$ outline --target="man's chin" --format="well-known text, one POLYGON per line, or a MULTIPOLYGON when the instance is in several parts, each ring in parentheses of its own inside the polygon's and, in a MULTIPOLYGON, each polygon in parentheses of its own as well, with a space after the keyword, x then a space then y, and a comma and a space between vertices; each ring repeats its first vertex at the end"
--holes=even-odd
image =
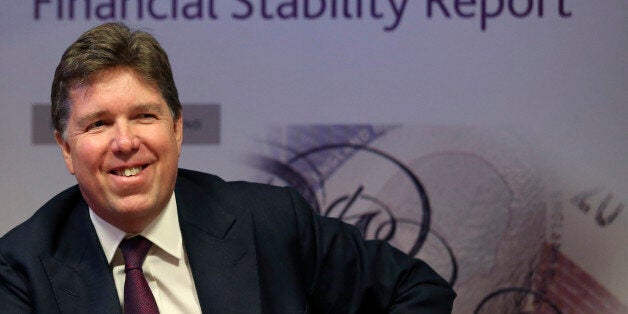
POLYGON ((124 197, 118 197, 114 200, 110 200, 105 206, 99 206, 95 204, 89 204, 93 211, 104 219, 108 217, 114 218, 115 217, 120 217, 126 219, 141 219, 144 217, 150 217, 160 209, 156 209, 157 205, 153 198, 135 195, 131 195, 124 197))

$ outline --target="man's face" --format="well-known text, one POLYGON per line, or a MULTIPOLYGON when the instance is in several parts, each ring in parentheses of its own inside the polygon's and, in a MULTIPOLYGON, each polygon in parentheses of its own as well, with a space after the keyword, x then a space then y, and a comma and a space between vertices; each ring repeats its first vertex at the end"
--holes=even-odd
POLYGON ((83 196, 94 212, 106 221, 126 232, 137 233, 144 229, 164 208, 172 194, 176 180, 178 163, 182 140, 182 118, 174 121, 168 106, 155 85, 144 82, 130 69, 116 68, 97 74, 89 83, 70 90, 71 110, 64 140, 59 133, 55 134, 69 172, 75 176, 83 196))

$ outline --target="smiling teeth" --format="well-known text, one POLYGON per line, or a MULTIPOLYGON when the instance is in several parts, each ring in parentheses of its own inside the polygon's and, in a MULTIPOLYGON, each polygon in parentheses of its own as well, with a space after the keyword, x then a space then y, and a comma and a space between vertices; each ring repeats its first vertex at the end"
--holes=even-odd
POLYGON ((132 168, 127 168, 123 170, 117 171, 116 170, 116 175, 129 177, 132 176, 136 175, 143 169, 140 167, 134 167, 132 168))

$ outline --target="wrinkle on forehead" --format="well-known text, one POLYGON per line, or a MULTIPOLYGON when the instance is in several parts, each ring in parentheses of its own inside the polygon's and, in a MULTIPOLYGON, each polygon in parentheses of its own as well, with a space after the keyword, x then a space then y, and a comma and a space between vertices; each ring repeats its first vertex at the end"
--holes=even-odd
POLYGON ((74 100, 79 100, 83 103, 87 101, 94 87, 98 86, 105 89, 105 92, 110 82, 111 78, 124 74, 129 74, 129 79, 135 79, 144 84, 148 88, 153 90, 161 95, 161 92, 155 83, 147 81, 140 75, 138 75, 136 71, 128 67, 120 66, 99 71, 91 75, 85 80, 78 81, 69 88, 69 95, 70 105, 73 105, 74 100))
POLYGON ((141 82, 151 89, 153 89, 161 94, 160 90, 155 83, 146 80, 133 69, 129 67, 123 66, 115 66, 117 67, 108 68, 94 73, 88 77, 77 81, 69 87, 71 97, 75 92, 80 93, 96 85, 106 85, 109 80, 113 77, 126 73, 130 74, 134 78, 141 82))

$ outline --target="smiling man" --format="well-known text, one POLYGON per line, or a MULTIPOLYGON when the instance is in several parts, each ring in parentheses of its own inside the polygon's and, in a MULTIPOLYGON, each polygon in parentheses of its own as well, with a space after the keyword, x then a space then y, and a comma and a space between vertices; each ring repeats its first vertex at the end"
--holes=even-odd
POLYGON ((56 131, 55 135, 64 157, 68 170, 76 177, 82 194, 90 208, 102 219, 126 232, 138 233, 157 217, 172 195, 177 174, 177 166, 182 140, 182 119, 180 114, 174 116, 156 86, 145 81, 129 68, 118 66, 97 73, 87 82, 70 89, 69 96, 72 106, 65 130, 56 131))
POLYGON ((89 30, 66 50, 56 71, 52 87, 52 114, 56 139, 69 172, 76 177, 77 184, 51 199, 28 220, 0 238, 0 311, 10 313, 34 312, 41 313, 79 312, 83 313, 326 313, 450 313, 455 294, 449 285, 424 262, 410 257, 381 241, 364 241, 356 228, 337 220, 318 216, 295 190, 245 182, 226 182, 212 175, 178 168, 182 139, 182 111, 166 53, 151 35, 140 31, 131 32, 124 24, 108 23, 89 30))

